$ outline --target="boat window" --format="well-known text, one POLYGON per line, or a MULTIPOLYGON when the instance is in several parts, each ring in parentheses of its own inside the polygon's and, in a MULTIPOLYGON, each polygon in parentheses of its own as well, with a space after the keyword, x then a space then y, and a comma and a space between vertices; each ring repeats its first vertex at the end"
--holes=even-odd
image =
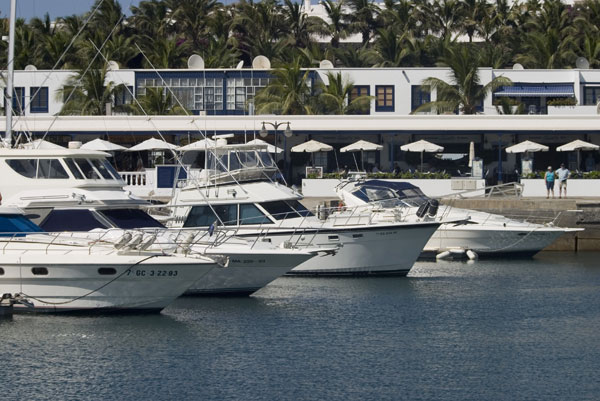
POLYGON ((253 204, 240 204, 240 212, 239 219, 241 225, 270 223, 272 222, 253 204))
POLYGON ((29 220, 22 215, 16 214, 0 214, 0 236, 11 236, 17 233, 21 233, 44 232, 41 228, 34 223, 29 220))
POLYGON ((363 187, 363 192, 366 194, 369 201, 372 202, 397 198, 394 192, 386 188, 368 187, 363 187))
MULTIPOLYGON (((184 227, 205 227, 209 226, 218 220, 213 211, 209 206, 193 206, 184 224, 184 227)), ((237 205, 213 205, 212 207, 221 221, 226 225, 233 225, 237 224, 237 205)))
POLYGON ((0 275, 4 275, 5 273, 4 269, 0 267, 0 275))
POLYGON ((5 161, 12 170, 25 177, 30 178, 36 178, 36 159, 10 159, 5 161))
POLYGON ((265 167, 275 167, 275 163, 273 159, 269 153, 265 151, 259 151, 257 153, 261 161, 265 167))
POLYGON ((80 169, 84 176, 89 179, 100 179, 100 177, 93 167, 89 162, 87 159, 74 159, 75 162, 80 169))
POLYGON ((279 220, 290 218, 295 218, 299 217, 298 213, 287 203, 284 201, 274 201, 270 202, 265 202, 260 204, 264 209, 276 219, 279 220))
POLYGON ((105 179, 111 180, 114 179, 110 172, 106 167, 100 160, 96 159, 90 159, 91 162, 97 170, 102 176, 105 179))
POLYGON ((44 267, 33 267, 31 270, 33 275, 48 275, 48 269, 44 267))
POLYGON ((242 166, 239 159, 238 160, 238 155, 234 152, 229 152, 229 171, 238 170, 242 168, 242 166))
POLYGON ((98 228, 110 228, 109 226, 99 221, 95 215, 90 210, 82 209, 74 209, 70 210, 52 210, 40 225, 45 231, 50 232, 75 231, 89 231, 98 228))
POLYGON ((259 164, 256 153, 253 151, 246 151, 244 152, 238 152, 238 156, 241 163, 244 167, 257 167, 259 164))
POLYGON ((306 207, 296 200, 289 200, 287 201, 286 201, 292 208, 302 216, 313 216, 313 213, 309 211, 306 207))
POLYGON ((52 179, 68 179, 69 177, 67 173, 58 159, 38 159, 38 167, 37 178, 52 179))
POLYGON ((64 160, 68 168, 72 174, 76 179, 83 179, 84 177, 80 170, 78 168, 73 160, 68 158, 64 160))
POLYGON ((111 173, 115 180, 120 180, 122 179, 120 175, 116 170, 110 163, 108 160, 102 160, 102 162, 106 169, 111 173))
POLYGON ((98 212, 112 222, 117 227, 123 229, 146 228, 164 228, 164 226, 159 222, 142 210, 138 209, 114 209, 110 210, 99 210, 98 212))
POLYGON ((115 275, 117 271, 116 270, 115 268, 105 267, 100 267, 102 268, 98 268, 98 274, 103 275, 115 275))

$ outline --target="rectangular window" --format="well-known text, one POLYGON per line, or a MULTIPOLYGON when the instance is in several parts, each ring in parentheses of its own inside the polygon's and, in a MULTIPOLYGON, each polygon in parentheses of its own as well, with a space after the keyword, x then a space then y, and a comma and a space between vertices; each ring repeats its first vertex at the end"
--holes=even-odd
POLYGON ((376 86, 376 105, 375 110, 381 112, 394 112, 394 86, 390 85, 388 86, 376 86))
POLYGON ((272 223, 254 204, 240 204, 240 216, 239 214, 240 225, 272 223))
POLYGON ((419 107, 424 104, 431 102, 431 95, 429 91, 429 86, 413 85, 411 87, 411 111, 415 111, 419 107))
MULTIPOLYGON (((350 95, 349 102, 351 102, 357 98, 361 96, 370 96, 370 86, 366 85, 355 85, 350 95)), ((369 108, 365 107, 365 109, 356 111, 352 114, 359 114, 366 115, 370 114, 370 106, 369 108)))
MULTIPOLYGON (((15 87, 13 91, 12 108, 13 106, 13 114, 18 115, 24 115, 24 109, 25 101, 24 94, 25 96, 25 91, 23 87, 15 87)), ((6 100, 7 94, 6 89, 4 89, 5 103, 6 105, 6 100)))
POLYGON ((48 113, 48 87, 30 87, 30 113, 48 113))
POLYGON ((600 86, 590 87, 592 86, 584 86, 584 94, 583 105, 597 105, 600 100, 600 86))
POLYGON ((120 91, 116 94, 115 99, 115 105, 118 106, 130 104, 132 104, 132 100, 133 86, 128 86, 126 87, 122 87, 120 91))
POLYGON ((237 225, 237 205, 213 205, 212 208, 208 206, 193 206, 184 224, 184 227, 208 227, 214 223, 221 224, 215 215, 214 210, 219 217, 220 221, 227 225, 237 225))

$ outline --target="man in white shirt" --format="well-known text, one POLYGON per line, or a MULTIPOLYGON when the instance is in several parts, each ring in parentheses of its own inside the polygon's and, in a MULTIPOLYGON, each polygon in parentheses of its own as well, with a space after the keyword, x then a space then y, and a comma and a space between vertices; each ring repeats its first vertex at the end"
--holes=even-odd
POLYGON ((565 163, 561 164, 559 169, 556 170, 556 174, 559 185, 559 198, 561 198, 563 189, 564 189, 564 196, 566 199, 567 195, 567 179, 569 178, 570 174, 569 170, 565 168, 564 164, 565 163))

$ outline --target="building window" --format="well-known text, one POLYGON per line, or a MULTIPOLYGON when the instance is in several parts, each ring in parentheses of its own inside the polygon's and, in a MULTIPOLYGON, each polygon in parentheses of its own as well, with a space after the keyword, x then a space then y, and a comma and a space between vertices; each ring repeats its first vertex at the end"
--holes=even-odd
POLYGON ((244 77, 241 75, 238 77, 228 77, 226 81, 226 108, 228 111, 245 112, 251 112, 249 105, 257 93, 270 84, 271 79, 264 77, 244 77))
POLYGON ((125 105, 132 104, 133 99, 132 95, 133 91, 133 86, 125 86, 127 87, 122 87, 120 91, 115 95, 115 106, 120 106, 125 105))
POLYGON ((394 86, 389 86, 376 86, 376 111, 387 112, 394 112, 394 86))
POLYGON ((413 85, 411 87, 411 111, 415 111, 419 107, 424 104, 431 102, 431 97, 430 90, 429 86, 413 85))
POLYGON ((30 87, 30 113, 48 113, 48 87, 30 87))
MULTIPOLYGON (((24 104, 25 100, 24 95, 25 95, 25 91, 23 87, 15 87, 13 91, 12 108, 13 106, 13 114, 18 115, 24 115, 24 104)), ((5 88, 4 90, 5 100, 6 105, 6 97, 7 93, 5 88)))
MULTIPOLYGON (((362 96, 370 96, 370 86, 366 85, 355 85, 350 95, 349 102, 351 102, 358 98, 362 96)), ((365 115, 370 114, 370 106, 368 109, 366 106, 364 110, 358 110, 353 113, 354 114, 363 114, 365 115)))
POLYGON ((597 105, 600 100, 600 86, 593 86, 595 87, 588 86, 584 86, 584 94, 583 105, 597 105))

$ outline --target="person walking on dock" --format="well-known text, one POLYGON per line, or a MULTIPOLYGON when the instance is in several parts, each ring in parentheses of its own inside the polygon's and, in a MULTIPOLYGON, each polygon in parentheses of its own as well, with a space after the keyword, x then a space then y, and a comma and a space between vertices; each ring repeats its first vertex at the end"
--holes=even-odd
POLYGON ((551 191, 552 193, 552 198, 555 198, 554 191, 555 174, 553 171, 551 166, 548 166, 548 168, 544 178, 545 180, 547 191, 547 199, 549 198, 550 194, 551 191))
POLYGON ((562 198, 562 193, 564 188, 564 196, 566 199, 567 195, 567 180, 570 176, 570 172, 567 168, 566 170, 564 163, 561 163, 560 168, 556 170, 556 178, 558 179, 559 189, 559 199, 562 198))

